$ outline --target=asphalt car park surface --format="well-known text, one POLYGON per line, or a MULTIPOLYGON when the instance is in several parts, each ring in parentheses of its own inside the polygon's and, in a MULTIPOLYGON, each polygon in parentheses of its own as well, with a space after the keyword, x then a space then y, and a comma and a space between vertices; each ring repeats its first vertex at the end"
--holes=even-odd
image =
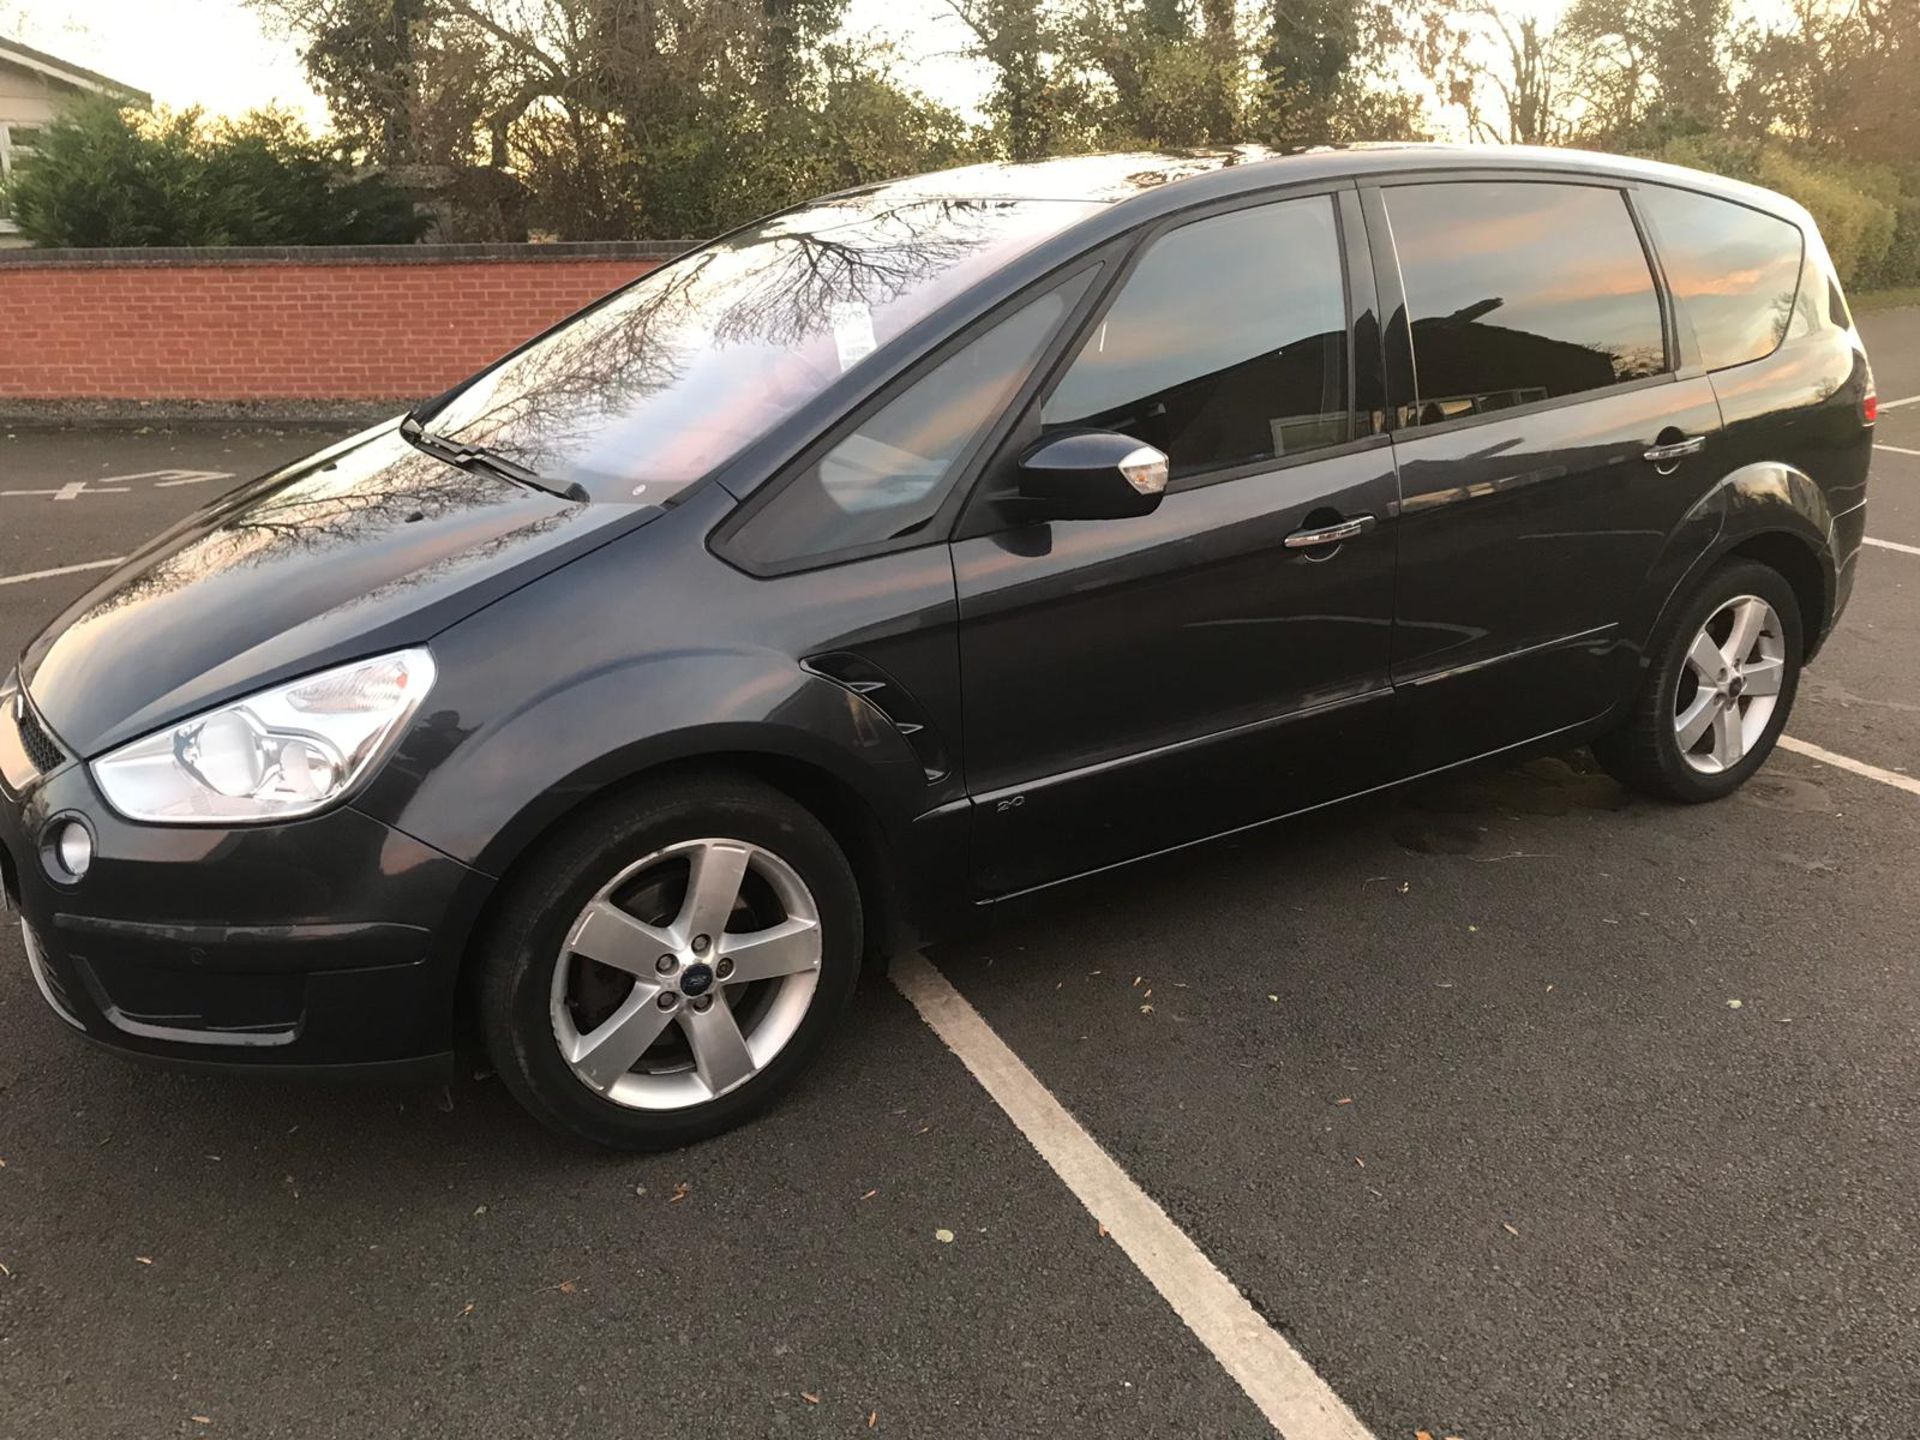
MULTIPOLYGON (((1049 1090, 1380 1437, 1907 1436, 1920 1409, 1920 1162, 1914 1033, 1920 1024, 1920 795, 1784 750, 1732 801, 1688 810, 1628 797, 1577 752, 1448 778, 1060 891, 929 957, 1049 1090)), ((44 1011, 11 933, 0 955, 0 1434, 46 1436, 469 1434, 1260 1435, 1262 1414, 894 987, 866 984, 845 1035, 790 1101, 747 1129, 674 1156, 608 1159, 546 1136, 486 1077, 409 1091, 212 1080, 147 1070, 85 1047, 44 1011)), ((15 651, 98 572, 16 578, 121 554, 228 483, 316 447, 336 432, 15 432, 0 441, 0 643, 15 651)), ((1788 734, 1897 778, 1920 771, 1920 552, 1920 498, 1920 402, 1883 414, 1860 580, 1840 631, 1805 679, 1788 734)), ((1883 401, 1920 396, 1920 310, 1864 320, 1883 401)))

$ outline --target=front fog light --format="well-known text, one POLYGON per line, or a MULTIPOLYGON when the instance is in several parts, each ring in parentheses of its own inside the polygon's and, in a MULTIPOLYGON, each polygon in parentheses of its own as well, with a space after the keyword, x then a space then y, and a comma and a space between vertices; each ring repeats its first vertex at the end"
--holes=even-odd
POLYGON ((93 839, 87 827, 77 820, 67 820, 58 826, 45 856, 47 867, 55 880, 70 883, 83 878, 89 870, 93 856, 93 839))

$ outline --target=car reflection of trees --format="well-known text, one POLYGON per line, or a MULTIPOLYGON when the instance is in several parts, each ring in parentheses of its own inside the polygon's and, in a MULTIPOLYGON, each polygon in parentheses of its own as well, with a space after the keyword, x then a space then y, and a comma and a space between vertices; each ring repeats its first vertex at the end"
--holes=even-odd
MULTIPOLYGON (((118 586, 88 611, 93 618, 168 593, 213 573, 283 560, 291 553, 351 552, 385 533, 479 509, 517 488, 508 482, 470 475, 412 449, 390 435, 370 441, 366 452, 351 452, 315 470, 298 473, 284 483, 224 504, 214 527, 185 542, 118 586), (369 459, 387 461, 359 475, 341 467, 367 464, 369 459)), ((500 529, 353 597, 349 604, 363 604, 400 587, 418 585, 452 567, 473 565, 566 521, 572 506, 539 516, 501 510, 500 529)))
POLYGON ((1050 417, 1055 425, 1113 430, 1158 448, 1170 457, 1174 476, 1246 460, 1288 455, 1348 440, 1352 421, 1344 399, 1346 376, 1346 336, 1342 330, 1313 335, 1099 412, 1075 417, 1050 417))
MULTIPOLYGON (((435 428, 469 442, 495 446, 540 473, 568 479, 567 460, 645 399, 679 384, 700 352, 729 345, 797 352, 831 334, 836 307, 858 304, 873 314, 946 274, 1008 230, 1016 211, 1038 202, 938 199, 879 207, 873 197, 855 196, 765 224, 679 262, 512 360, 451 403, 435 428)), ((781 360, 803 364, 821 359, 790 352, 781 360)), ((757 377, 742 376, 744 391, 757 377)))
POLYGON ((1665 359, 1658 346, 1616 347, 1560 339, 1485 322, 1480 318, 1503 303, 1497 296, 1446 316, 1425 318, 1412 322, 1413 347, 1422 382, 1445 385, 1443 394, 1422 393, 1417 406, 1403 407, 1401 423, 1430 425, 1467 415, 1488 413, 1544 399, 1598 390, 1660 373, 1665 359))

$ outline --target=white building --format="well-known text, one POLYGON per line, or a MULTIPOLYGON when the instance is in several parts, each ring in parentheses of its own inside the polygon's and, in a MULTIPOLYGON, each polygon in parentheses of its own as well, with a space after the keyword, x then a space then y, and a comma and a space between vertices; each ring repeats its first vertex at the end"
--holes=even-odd
MULTIPOLYGON (((10 177, 17 166, 30 158, 40 133, 73 98, 89 93, 111 95, 140 106, 151 106, 151 96, 105 76, 11 40, 0 38, 0 186, 10 177)), ((0 247, 24 243, 0 201, 0 247)))

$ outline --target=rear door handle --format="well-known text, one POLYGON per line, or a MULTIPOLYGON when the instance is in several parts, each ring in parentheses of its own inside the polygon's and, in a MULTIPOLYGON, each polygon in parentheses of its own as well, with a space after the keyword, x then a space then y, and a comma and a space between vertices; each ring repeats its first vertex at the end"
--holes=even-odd
POLYGON ((1706 446, 1706 436, 1687 437, 1676 442, 1655 445, 1644 452, 1644 459, 1657 465, 1673 463, 1681 459, 1701 452, 1706 446))
POLYGON ((1361 514, 1327 526, 1296 531, 1285 537, 1284 546, 1293 549, 1309 549, 1334 545, 1364 534, 1374 528, 1376 520, 1372 514, 1361 514))

